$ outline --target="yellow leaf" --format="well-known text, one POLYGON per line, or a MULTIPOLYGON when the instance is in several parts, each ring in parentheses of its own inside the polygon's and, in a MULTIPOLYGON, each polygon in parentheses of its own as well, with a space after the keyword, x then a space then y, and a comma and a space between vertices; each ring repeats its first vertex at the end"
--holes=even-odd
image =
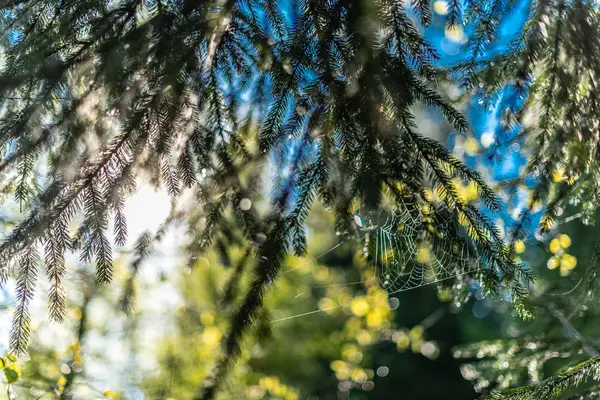
POLYGON ((424 192, 424 196, 427 201, 432 202, 434 198, 434 195, 432 190, 430 189, 425 189, 424 192))
POLYGON ((367 331, 366 330, 362 330, 357 336, 357 340, 359 344, 363 345, 363 346, 371 344, 372 338, 371 334, 367 331))
POLYGON ((382 313, 378 312, 372 312, 367 315, 366 320, 367 326, 370 328, 379 328, 382 324, 384 320, 384 316, 382 313))
POLYGON ((548 269, 556 269, 560 264, 560 260, 556 257, 552 257, 548 260, 547 265, 548 269))
POLYGON ((553 171, 553 178, 554 182, 560 182, 566 180, 566 178, 564 168, 558 168, 553 171))
POLYGON ((317 267, 313 272, 314 277, 318 280, 321 281, 325 281, 329 276, 329 272, 328 268, 322 267, 317 267))
POLYGON ((342 369, 346 367, 347 364, 344 361, 340 360, 336 360, 332 362, 331 361, 330 367, 333 371, 337 371, 342 369))
POLYGON ((362 316, 366 315, 369 310, 369 305, 368 303, 363 296, 360 296, 353 299, 352 298, 351 307, 351 312, 357 316, 362 316))
POLYGON ((218 345, 219 342, 221 338, 222 334, 221 330, 218 327, 214 326, 210 326, 205 328, 202 334, 202 341, 207 345, 212 347, 218 345))
POLYGON ((107 390, 103 393, 105 397, 113 399, 117 398, 117 397, 116 393, 107 390))
POLYGON ((431 254, 428 248, 421 246, 417 251, 416 257, 416 261, 422 264, 430 263, 431 259, 431 254))
POLYGON ((414 353, 421 353, 421 349, 424 341, 420 340, 419 341, 415 341, 411 342, 411 351, 414 353))
POLYGON ((215 318, 213 313, 209 311, 204 311, 206 312, 202 312, 200 318, 203 325, 210 325, 214 324, 214 322, 215 318))
POLYGON ((78 308, 74 308, 72 311, 73 315, 76 320, 81 320, 82 316, 82 313, 80 309, 78 308))
POLYGON ((411 341, 421 341, 423 337, 424 331, 424 327, 420 325, 416 325, 418 326, 413 327, 409 333, 409 338, 410 336, 411 341))
POLYGON ((550 243, 549 248, 552 253, 554 253, 558 252, 561 248, 560 242, 558 239, 554 238, 550 243))
POLYGON ((348 379, 350 374, 349 369, 343 369, 335 372, 336 379, 338 379, 338 381, 343 381, 347 379, 348 379))
POLYGON ((569 236, 565 234, 561 234, 563 235, 560 235, 559 241, 562 248, 566 249, 566 248, 570 247, 571 243, 571 240, 569 236))
POLYGON ((577 264, 577 258, 567 253, 566 253, 561 256, 560 262, 561 266, 561 272, 563 268, 568 271, 569 271, 575 268, 577 264))
POLYGON ((526 247, 524 242, 521 240, 517 240, 515 243, 515 251, 517 254, 521 254, 525 252, 526 247))
POLYGON ((276 377, 270 377, 266 376, 268 377, 263 377, 259 379, 259 385, 264 388, 268 390, 272 390, 277 384, 278 386, 278 378, 276 377))
POLYGON ((351 377, 355 382, 362 383, 368 379, 367 375, 363 369, 361 368, 356 368, 351 371, 351 377))
POLYGON ((337 304, 333 299, 325 297, 324 297, 320 299, 318 303, 318 307, 321 311, 325 311, 333 309, 337 304))
POLYGON ((450 288, 446 287, 438 293, 438 300, 442 301, 443 302, 447 302, 451 300, 452 300, 452 292, 450 288))
POLYGON ((396 343, 397 344, 397 348, 399 351, 403 351, 407 349, 410 343, 410 339, 408 335, 403 331, 399 331, 394 334, 393 339, 396 343))

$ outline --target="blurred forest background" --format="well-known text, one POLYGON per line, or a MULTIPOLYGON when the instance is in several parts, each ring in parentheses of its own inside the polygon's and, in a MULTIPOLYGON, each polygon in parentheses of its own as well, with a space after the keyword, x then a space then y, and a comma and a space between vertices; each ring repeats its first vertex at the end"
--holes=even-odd
MULTIPOLYGON (((600 311, 588 297, 588 266, 593 257, 593 237, 599 236, 598 227, 583 225, 570 208, 560 212, 565 216, 549 235, 517 242, 516 251, 538 276, 533 293, 553 293, 555 303, 535 304, 542 310, 534 321, 521 321, 507 301, 484 296, 474 280, 448 281, 448 285, 464 285, 466 296, 456 299, 449 287, 432 285, 388 296, 371 278, 373 271, 361 255, 362 243, 333 231, 333 213, 316 204, 309 217, 309 254, 303 259, 288 255, 280 278, 273 284, 255 333, 246 339, 241 362, 236 366, 219 399, 329 400, 334 399, 472 399, 491 389, 541 381, 568 364, 591 357, 600 346, 592 337, 600 337, 600 311), (563 344, 574 341, 582 345, 575 348, 563 344)), ((171 226, 163 232, 161 224, 170 211, 169 196, 146 185, 127 204, 126 212, 130 222, 130 241, 116 252, 114 283, 106 286, 95 284, 93 267, 71 259, 67 277, 68 311, 64 324, 47 323, 45 296, 36 296, 32 310, 34 325, 29 353, 17 361, 8 351, 8 333, 14 300, 12 282, 0 292, 0 349, 6 398, 48 399, 65 392, 73 399, 103 398, 124 399, 189 399, 211 370, 229 317, 230 307, 248 283, 243 280, 224 296, 223 284, 248 266, 247 250, 233 222, 229 235, 220 236, 210 252, 188 260, 186 248, 190 243, 183 227, 171 226), (135 274, 136 305, 123 304, 123 291, 132 289, 130 277, 135 274), (157 237, 152 249, 144 248, 144 240, 157 237), (126 316, 121 309, 132 307, 132 316, 126 316), (139 264, 140 253, 152 252, 139 264)), ((468 116, 474 128, 474 136, 457 135, 441 116, 427 108, 418 109, 420 132, 444 142, 454 154, 482 173, 500 193, 516 178, 526 163, 527 152, 518 142, 495 149, 494 157, 487 151, 494 143, 498 123, 495 112, 501 100, 490 110, 450 82, 443 84, 446 96, 468 116)), ((448 29, 444 22, 449 5, 443 0, 434 1, 432 24, 424 33, 441 53, 440 67, 458 62, 469 35, 469 27, 448 29)), ((502 218, 496 221, 502 228, 518 218, 523 199, 506 205, 502 218)), ((3 223, 7 229, 19 220, 19 205, 2 208, 3 223)), ((508 38, 524 23, 518 12, 500 30, 508 38)), ((459 186, 464 201, 477 200, 474 186, 459 186)), ((506 45, 500 36, 496 50, 506 45)), ((565 179, 557 170, 555 181, 565 179)), ((250 207, 266 207, 259 202, 250 207)))

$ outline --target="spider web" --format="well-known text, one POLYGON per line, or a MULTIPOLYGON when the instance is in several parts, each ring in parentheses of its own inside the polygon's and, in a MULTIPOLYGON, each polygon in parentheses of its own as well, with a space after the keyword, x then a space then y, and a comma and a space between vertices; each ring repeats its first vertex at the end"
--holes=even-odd
MULTIPOLYGON (((423 203, 402 201, 393 212, 385 214, 381 212, 366 220, 359 214, 355 214, 355 221, 360 231, 366 233, 363 237, 365 255, 374 254, 371 259, 374 265, 372 277, 365 280, 338 284, 314 285, 315 289, 377 282, 389 295, 414 289, 424 286, 438 283, 469 274, 475 274, 480 268, 481 258, 471 240, 449 210, 442 205, 434 206, 430 212, 423 212, 423 203)), ((279 322, 324 312, 341 306, 337 305, 331 308, 314 310, 295 315, 282 317, 271 322, 279 322)), ((343 241, 314 258, 316 260, 336 249, 346 241, 343 241)), ((284 275, 301 267, 305 264, 284 271, 284 275)))
POLYGON ((395 211, 387 215, 384 222, 379 226, 370 230, 365 237, 365 250, 366 256, 374 250, 373 264, 375 264, 374 277, 389 294, 401 292, 440 282, 477 271, 480 265, 480 258, 475 247, 449 210, 442 207, 433 207, 425 213, 420 203, 401 202, 395 211), (375 241, 373 250, 372 241, 375 241), (375 236, 374 240, 370 237, 375 236))

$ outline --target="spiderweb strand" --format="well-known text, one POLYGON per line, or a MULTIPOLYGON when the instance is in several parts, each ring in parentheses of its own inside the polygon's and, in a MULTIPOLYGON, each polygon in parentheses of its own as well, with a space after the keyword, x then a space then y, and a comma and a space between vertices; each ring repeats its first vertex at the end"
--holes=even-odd
POLYGON ((401 203, 395 212, 390 214, 383 225, 378 229, 376 239, 376 254, 374 259, 375 269, 380 285, 390 294, 397 293, 444 281, 456 277, 474 272, 480 267, 480 258, 474 247, 469 245, 469 240, 457 240, 449 236, 445 229, 456 224, 449 215, 434 214, 436 225, 443 228, 438 233, 432 233, 427 230, 425 221, 433 217, 423 214, 419 203, 401 203))
POLYGON ((330 307, 328 308, 320 309, 300 314, 298 314, 290 316, 277 319, 270 321, 273 323, 280 322, 297 318, 310 315, 324 312, 335 309, 340 307, 339 305, 337 306, 330 307))
MULTIPOLYGON (((315 257, 312 257, 312 259, 303 263, 302 264, 284 271, 281 275, 284 275, 288 273, 301 268, 319 259, 333 251, 342 245, 348 242, 349 241, 345 240, 338 243, 329 249, 327 250, 315 257)), ((365 238, 365 234, 361 240, 365 238)))

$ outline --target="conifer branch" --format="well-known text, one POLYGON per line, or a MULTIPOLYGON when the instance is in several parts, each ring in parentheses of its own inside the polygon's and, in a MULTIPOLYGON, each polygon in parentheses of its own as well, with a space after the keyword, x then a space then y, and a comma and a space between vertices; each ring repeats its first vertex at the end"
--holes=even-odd
POLYGON ((25 250, 20 258, 17 282, 17 297, 16 295, 17 304, 14 311, 12 325, 10 333, 10 351, 18 355, 22 354, 27 350, 27 346, 30 334, 30 326, 31 318, 29 310, 29 304, 33 298, 37 276, 37 269, 39 265, 39 258, 36 248, 32 246, 25 250))
POLYGON ((570 367, 556 376, 545 380, 538 385, 526 386, 502 392, 494 392, 484 397, 484 399, 526 400, 548 399, 557 398, 562 394, 569 389, 577 387, 581 383, 587 381, 590 377, 597 381, 600 375, 600 356, 596 356, 575 366, 570 367))

